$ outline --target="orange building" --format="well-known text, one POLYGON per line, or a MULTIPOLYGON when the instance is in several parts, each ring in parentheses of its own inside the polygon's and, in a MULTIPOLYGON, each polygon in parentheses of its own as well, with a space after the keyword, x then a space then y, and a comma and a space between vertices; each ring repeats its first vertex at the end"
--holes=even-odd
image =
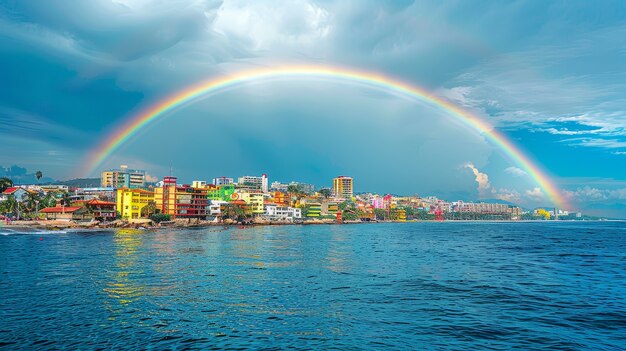
POLYGON ((207 196, 208 190, 203 188, 194 188, 187 185, 180 186, 176 185, 177 177, 165 177, 163 186, 154 189, 154 198, 157 209, 164 214, 169 214, 173 219, 178 218, 188 218, 207 219, 209 205, 207 196))
POLYGON ((283 206, 289 205, 288 204, 289 199, 288 195, 282 192, 278 191, 276 191, 275 193, 274 191, 273 202, 274 203, 278 205, 283 206))

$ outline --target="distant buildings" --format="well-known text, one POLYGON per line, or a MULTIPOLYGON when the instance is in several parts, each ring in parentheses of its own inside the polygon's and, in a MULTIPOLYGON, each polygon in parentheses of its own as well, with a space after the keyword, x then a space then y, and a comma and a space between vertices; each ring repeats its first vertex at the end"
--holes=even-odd
POLYGON ((351 199, 353 196, 353 178, 345 176, 339 176, 333 179, 333 192, 334 196, 345 199, 351 199))
POLYGON ((218 186, 225 185, 234 184, 234 180, 235 179, 222 176, 223 177, 213 178, 212 183, 214 186, 218 186))
POLYGON ((244 176, 239 178, 237 183, 238 187, 243 187, 251 189, 261 190, 262 192, 267 193, 269 189, 268 178, 266 174, 262 174, 262 177, 254 176, 244 176))
POLYGON ((506 204, 490 203, 479 202, 481 203, 464 202, 459 200, 454 204, 453 209, 456 212, 474 213, 489 214, 505 214, 510 212, 509 210, 510 206, 506 204))
POLYGON ((122 165, 119 169, 114 169, 102 172, 101 175, 101 187, 118 188, 143 188, 146 184, 146 172, 142 170, 129 170, 126 165, 122 165))
POLYGON ((307 194, 311 194, 315 192, 315 185, 311 184, 292 181, 292 182, 288 183, 272 182, 270 188, 270 190, 280 191, 285 193, 288 192, 290 186, 295 187, 300 191, 307 194))

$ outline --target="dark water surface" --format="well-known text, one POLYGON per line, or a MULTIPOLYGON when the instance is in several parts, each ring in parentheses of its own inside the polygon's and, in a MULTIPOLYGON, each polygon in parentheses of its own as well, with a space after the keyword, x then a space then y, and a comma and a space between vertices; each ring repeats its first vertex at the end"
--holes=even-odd
POLYGON ((0 228, 0 348, 11 349, 277 349, 398 350, 626 350, 626 223, 612 222, 545 223, 423 223, 326 226, 294 226, 195 230, 82 232, 20 234, 0 228))

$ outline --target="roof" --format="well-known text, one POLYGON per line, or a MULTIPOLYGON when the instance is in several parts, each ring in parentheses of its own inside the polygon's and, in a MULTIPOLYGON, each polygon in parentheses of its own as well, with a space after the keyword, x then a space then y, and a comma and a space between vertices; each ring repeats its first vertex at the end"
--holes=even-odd
POLYGON ((104 201, 96 199, 93 199, 89 201, 88 200, 87 204, 92 205, 110 206, 114 206, 117 204, 113 202, 104 201))
POLYGON ((97 199, 92 199, 90 200, 79 200, 74 202, 77 204, 81 204, 99 206, 114 206, 117 204, 113 202, 104 201, 97 199))
POLYGON ((83 207, 74 207, 68 206, 64 207, 60 206, 58 207, 50 207, 40 210, 40 213, 71 213, 76 211, 82 208, 83 207))
POLYGON ((123 187, 125 188, 119 188, 116 190, 130 191, 128 192, 143 193, 154 194, 154 192, 152 191, 139 188, 129 188, 123 187))
POLYGON ((22 188, 19 187, 10 187, 6 189, 3 192, 3 194, 12 194, 18 190, 22 188))

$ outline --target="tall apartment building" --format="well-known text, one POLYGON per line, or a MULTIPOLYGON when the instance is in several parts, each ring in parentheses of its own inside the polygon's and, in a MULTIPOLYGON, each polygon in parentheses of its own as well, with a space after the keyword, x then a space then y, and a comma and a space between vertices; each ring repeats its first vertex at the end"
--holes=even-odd
POLYGON ((170 215, 173 219, 178 218, 191 218, 206 219, 208 212, 209 204, 207 196, 207 189, 199 188, 194 188, 190 186, 177 186, 177 177, 164 177, 163 186, 154 189, 154 197, 157 209, 162 213, 170 215))
POLYGON ((247 187, 251 189, 255 189, 260 190, 264 193, 267 193, 269 189, 268 178, 266 174, 262 174, 262 177, 254 176, 243 176, 238 179, 238 186, 247 187))
POLYGON ((105 171, 101 173, 101 186, 107 188, 141 188, 145 187, 146 172, 142 170, 129 170, 126 165, 122 165, 119 169, 113 169, 105 171))
POLYGON ((353 195, 353 178, 345 176, 339 176, 333 179, 333 190, 334 196, 345 199, 351 199, 353 195))

